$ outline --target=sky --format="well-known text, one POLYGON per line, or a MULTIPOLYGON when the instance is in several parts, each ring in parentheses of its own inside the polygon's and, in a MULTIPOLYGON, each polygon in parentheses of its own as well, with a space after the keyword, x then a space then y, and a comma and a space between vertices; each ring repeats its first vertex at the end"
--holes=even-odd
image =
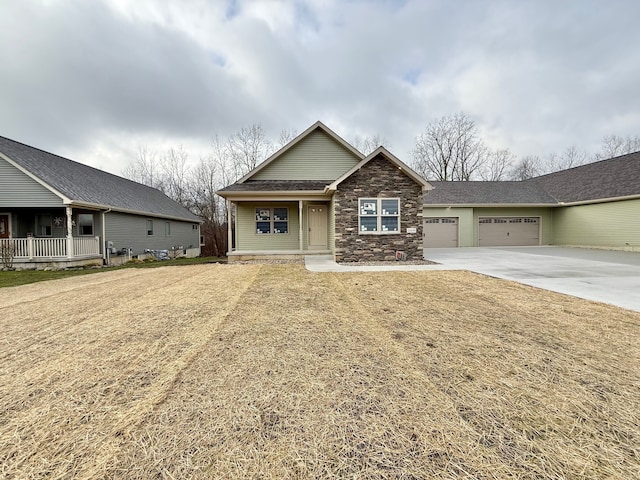
POLYGON ((633 0, 494 0, 51 0, 0 0, 0 135, 121 175, 142 145, 160 152, 182 145, 194 163, 209 153, 214 135, 223 138, 253 124, 260 124, 274 142, 283 129, 302 132, 319 119, 347 141, 380 134, 394 154, 409 164, 415 140, 430 122, 462 111, 475 121, 484 140, 493 148, 507 148, 519 156, 560 152, 572 144, 591 153, 597 151, 604 135, 637 136, 640 132, 640 2, 633 0))

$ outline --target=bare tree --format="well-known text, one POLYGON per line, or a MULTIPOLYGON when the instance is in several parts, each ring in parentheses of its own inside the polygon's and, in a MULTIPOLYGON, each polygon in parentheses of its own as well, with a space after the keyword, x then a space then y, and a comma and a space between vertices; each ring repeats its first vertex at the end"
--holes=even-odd
POLYGON ((170 148, 163 156, 160 161, 160 165, 162 170, 163 183, 163 190, 165 194, 184 206, 190 206, 188 201, 189 177, 188 154, 181 144, 176 148, 170 148))
POLYGON ((551 153, 546 156, 544 161, 540 168, 546 173, 554 172, 571 168, 585 164, 588 160, 587 152, 578 148, 576 145, 571 145, 562 152, 561 154, 551 153))
POLYGON ((539 175, 542 173, 540 157, 529 155, 521 158, 515 165, 511 172, 511 180, 525 180, 539 175))
POLYGON ((261 125, 254 124, 250 127, 244 127, 236 133, 228 137, 227 144, 228 154, 232 163, 236 166, 236 171, 242 175, 247 173, 256 167, 258 163, 265 159, 274 151, 274 144, 266 138, 266 135, 261 125))
POLYGON ((378 133, 372 136, 372 137, 356 135, 352 143, 353 146, 359 151, 365 155, 368 155, 380 146, 384 146, 385 148, 390 149, 390 144, 387 139, 382 136, 378 133))
POLYGON ((122 172, 123 176, 131 180, 156 188, 163 189, 163 179, 160 171, 161 167, 158 158, 157 152, 145 145, 139 146, 135 161, 127 166, 122 172))
POLYGON ((297 130, 293 129, 284 129, 280 132, 276 146, 278 150, 283 147, 289 143, 293 140, 298 136, 297 130))
POLYGON ((483 165, 479 170, 479 176, 482 181, 499 181, 507 179, 515 161, 516 157, 509 149, 498 149, 500 150, 491 151, 483 165))
POLYGON ((602 143, 601 150, 593 156, 594 161, 606 159, 638 151, 640 151, 640 136, 630 137, 632 136, 623 137, 616 135, 608 135, 603 138, 602 143))
POLYGON ((442 181, 464 181, 472 179, 480 170, 486 161, 489 151, 479 137, 476 123, 462 112, 451 117, 445 116, 427 126, 424 132, 416 138, 416 144, 412 154, 412 164, 414 169, 425 178, 442 181))

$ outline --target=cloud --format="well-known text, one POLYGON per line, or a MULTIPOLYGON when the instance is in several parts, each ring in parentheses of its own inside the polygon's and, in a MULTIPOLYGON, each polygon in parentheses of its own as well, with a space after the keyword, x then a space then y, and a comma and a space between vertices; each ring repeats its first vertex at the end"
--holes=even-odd
POLYGON ((167 146, 182 144, 196 158, 204 153, 213 134, 225 136, 256 122, 274 137, 283 129, 302 131, 318 118, 347 139, 378 134, 388 139, 395 153, 407 161, 415 138, 431 120, 463 110, 476 120, 487 140, 497 148, 510 148, 519 155, 558 151, 573 143, 593 151, 604 134, 638 135, 640 104, 635 81, 640 75, 640 34, 633 23, 640 13, 636 2, 546 1, 457 1, 292 0, 166 1, 145 0, 55 1, 22 0, 0 2, 0 105, 0 134, 120 173, 140 144, 167 146))

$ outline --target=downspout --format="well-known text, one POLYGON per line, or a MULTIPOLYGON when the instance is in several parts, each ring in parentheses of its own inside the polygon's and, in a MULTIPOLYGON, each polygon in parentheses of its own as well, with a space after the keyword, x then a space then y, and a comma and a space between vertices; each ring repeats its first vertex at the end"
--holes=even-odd
POLYGON ((110 252, 107 252, 106 241, 106 236, 105 215, 113 210, 110 208, 105 211, 103 211, 101 215, 102 219, 102 239, 103 259, 103 263, 108 265, 110 260, 110 252))

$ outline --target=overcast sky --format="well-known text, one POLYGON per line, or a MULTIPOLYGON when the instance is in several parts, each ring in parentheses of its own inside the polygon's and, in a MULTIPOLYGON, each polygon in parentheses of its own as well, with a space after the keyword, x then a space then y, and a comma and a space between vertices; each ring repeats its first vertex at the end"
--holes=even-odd
POLYGON ((603 135, 640 135, 640 2, 635 0, 570 1, 338 0, 0 0, 0 135, 118 174, 134 157, 141 144, 160 150, 183 144, 194 162, 207 153, 213 135, 225 136, 258 122, 275 141, 282 128, 303 131, 318 119, 347 140, 378 134, 387 139, 393 153, 408 162, 415 138, 433 119, 463 111, 477 122, 485 140, 494 148, 509 148, 519 156, 560 151, 573 144, 592 152, 597 150, 603 135))

